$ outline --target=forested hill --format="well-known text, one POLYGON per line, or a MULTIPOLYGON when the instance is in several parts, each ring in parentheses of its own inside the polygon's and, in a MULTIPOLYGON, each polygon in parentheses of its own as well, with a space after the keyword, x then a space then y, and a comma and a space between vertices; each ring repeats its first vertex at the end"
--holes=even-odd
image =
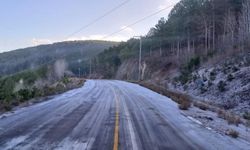
POLYGON ((250 95, 250 26, 250 0, 181 0, 173 8, 168 16, 161 18, 155 26, 151 28, 147 35, 141 37, 142 45, 142 60, 139 66, 139 50, 140 40, 133 38, 116 46, 109 48, 95 57, 96 66, 94 72, 106 78, 113 78, 125 80, 141 80, 155 84, 158 84, 174 91, 181 91, 187 94, 197 96, 203 100, 210 102, 225 109, 229 109, 239 114, 242 114, 249 111, 250 107, 249 103, 250 95))
MULTIPOLYGON (((157 24, 148 32, 148 34, 142 37, 142 61, 147 62, 146 58, 158 55, 157 59, 154 59, 153 63, 156 64, 161 62, 161 57, 165 62, 165 57, 169 57, 170 64, 174 64, 180 68, 184 68, 187 63, 196 59, 202 62, 206 61, 213 56, 234 52, 237 53, 249 48, 250 28, 250 0, 182 0, 174 6, 169 15, 164 18, 161 18, 157 24)), ((131 39, 126 42, 102 52, 96 59, 100 62, 106 62, 104 63, 99 63, 99 67, 97 67, 96 71, 108 78, 110 77, 114 77, 122 63, 131 58, 138 58, 139 50, 139 39, 131 39)), ((193 69, 190 65, 188 69, 193 69)), ((153 68, 155 69, 157 65, 153 68)))
POLYGON ((51 64, 55 62, 56 60, 61 59, 65 60, 69 67, 70 71, 74 72, 78 72, 78 68, 81 67, 82 70, 87 69, 83 67, 87 65, 85 63, 88 59, 93 57, 108 47, 113 46, 117 44, 116 42, 100 41, 71 41, 69 42, 63 42, 46 45, 42 45, 34 47, 25 48, 3 53, 0 53, 0 75, 6 75, 11 74, 28 69, 31 69, 39 67, 43 65, 51 64))

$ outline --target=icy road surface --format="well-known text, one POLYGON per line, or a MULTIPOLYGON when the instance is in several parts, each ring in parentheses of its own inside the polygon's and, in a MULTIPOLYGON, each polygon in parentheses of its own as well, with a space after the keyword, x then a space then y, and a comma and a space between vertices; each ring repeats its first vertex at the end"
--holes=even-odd
POLYGON ((172 150, 202 150, 208 149, 211 150, 227 150, 250 149, 250 145, 244 141, 239 139, 234 139, 227 136, 221 135, 202 127, 194 121, 181 115, 176 103, 172 102, 169 98, 162 96, 138 85, 120 81, 93 80, 89 80, 85 83, 84 87, 70 91, 56 97, 51 100, 17 110, 13 113, 3 114, 0 118, 0 149, 25 149, 23 150, 33 149, 37 150, 42 149, 61 149, 66 150, 77 149, 82 150, 87 149, 112 150, 172 150))

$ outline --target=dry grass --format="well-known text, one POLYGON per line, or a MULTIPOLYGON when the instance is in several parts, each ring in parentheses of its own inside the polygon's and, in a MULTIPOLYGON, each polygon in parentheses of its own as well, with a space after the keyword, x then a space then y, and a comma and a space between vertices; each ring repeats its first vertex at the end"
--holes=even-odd
POLYGON ((194 101, 193 104, 194 106, 200 108, 202 110, 207 110, 211 107, 207 104, 202 102, 194 101))
POLYGON ((237 116, 231 113, 227 112, 224 110, 219 110, 217 114, 219 115, 217 116, 223 119, 227 120, 228 124, 233 124, 237 126, 241 123, 242 123, 242 122, 239 116, 237 116))
POLYGON ((184 110, 189 110, 187 109, 191 106, 191 102, 189 101, 183 101, 183 102, 179 104, 179 109, 184 110))
POLYGON ((159 86, 154 85, 152 84, 144 83, 140 83, 140 85, 141 85, 148 88, 161 94, 170 98, 174 101, 179 104, 179 108, 183 110, 188 110, 188 109, 191 105, 192 101, 190 97, 191 96, 189 96, 185 94, 174 92, 168 90, 159 86))
POLYGON ((238 138, 239 136, 239 132, 236 131, 232 129, 231 129, 227 131, 226 134, 227 135, 228 135, 234 138, 238 138))
POLYGON ((229 124, 233 124, 237 126, 241 123, 245 124, 246 126, 246 123, 242 122, 241 118, 238 116, 224 110, 214 105, 203 101, 203 102, 197 100, 193 100, 191 99, 193 98, 188 95, 182 93, 174 92, 164 88, 163 87, 148 83, 144 83, 140 82, 140 85, 150 89, 161 94, 170 98, 174 101, 179 104, 179 109, 186 110, 188 110, 189 107, 191 107, 192 102, 194 106, 199 108, 203 110, 208 110, 217 113, 219 118, 225 119, 228 123, 229 124))

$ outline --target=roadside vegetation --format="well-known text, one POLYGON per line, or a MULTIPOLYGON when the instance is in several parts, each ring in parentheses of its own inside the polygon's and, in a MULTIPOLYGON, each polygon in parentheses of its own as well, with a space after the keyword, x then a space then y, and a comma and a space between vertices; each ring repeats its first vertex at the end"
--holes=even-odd
POLYGON ((242 123, 241 118, 240 117, 233 114, 224 110, 220 109, 219 109, 217 113, 219 115, 217 116, 223 119, 227 120, 228 124, 233 124, 237 126, 241 123, 242 123))
POLYGON ((239 132, 236 131, 232 129, 228 130, 226 134, 232 137, 233 138, 238 138, 239 136, 239 132))
POLYGON ((10 111, 12 108, 30 100, 36 98, 48 96, 61 93, 67 90, 82 86, 84 79, 73 78, 67 74, 66 69, 62 60, 59 60, 59 62, 55 63, 54 66, 47 66, 41 67, 37 69, 20 72, 9 76, 1 77, 0 80, 0 111, 10 111))
POLYGON ((194 101, 193 104, 194 106, 200 109, 205 111, 209 109, 211 107, 207 104, 199 101, 194 101))
POLYGON ((154 85, 149 83, 143 82, 139 82, 139 84, 147 88, 151 89, 151 90, 166 96, 170 98, 178 104, 180 109, 185 110, 189 110, 187 109, 191 106, 192 102, 189 96, 184 94, 179 93, 171 91, 168 90, 162 87, 154 85))

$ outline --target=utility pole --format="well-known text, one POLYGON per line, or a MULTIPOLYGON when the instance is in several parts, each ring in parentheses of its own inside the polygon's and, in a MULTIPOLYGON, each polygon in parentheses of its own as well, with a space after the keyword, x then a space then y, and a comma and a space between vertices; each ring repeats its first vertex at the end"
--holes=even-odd
POLYGON ((138 75, 138 81, 142 80, 141 79, 141 65, 142 55, 141 57, 142 53, 142 36, 133 36, 135 37, 139 37, 140 39, 139 38, 140 42, 139 55, 139 63, 138 63, 139 65, 138 70, 139 68, 138 72, 139 70, 138 75))
POLYGON ((80 70, 81 64, 81 59, 78 59, 78 66, 79 64, 78 71, 78 76, 80 79, 81 75, 81 68, 80 70))

